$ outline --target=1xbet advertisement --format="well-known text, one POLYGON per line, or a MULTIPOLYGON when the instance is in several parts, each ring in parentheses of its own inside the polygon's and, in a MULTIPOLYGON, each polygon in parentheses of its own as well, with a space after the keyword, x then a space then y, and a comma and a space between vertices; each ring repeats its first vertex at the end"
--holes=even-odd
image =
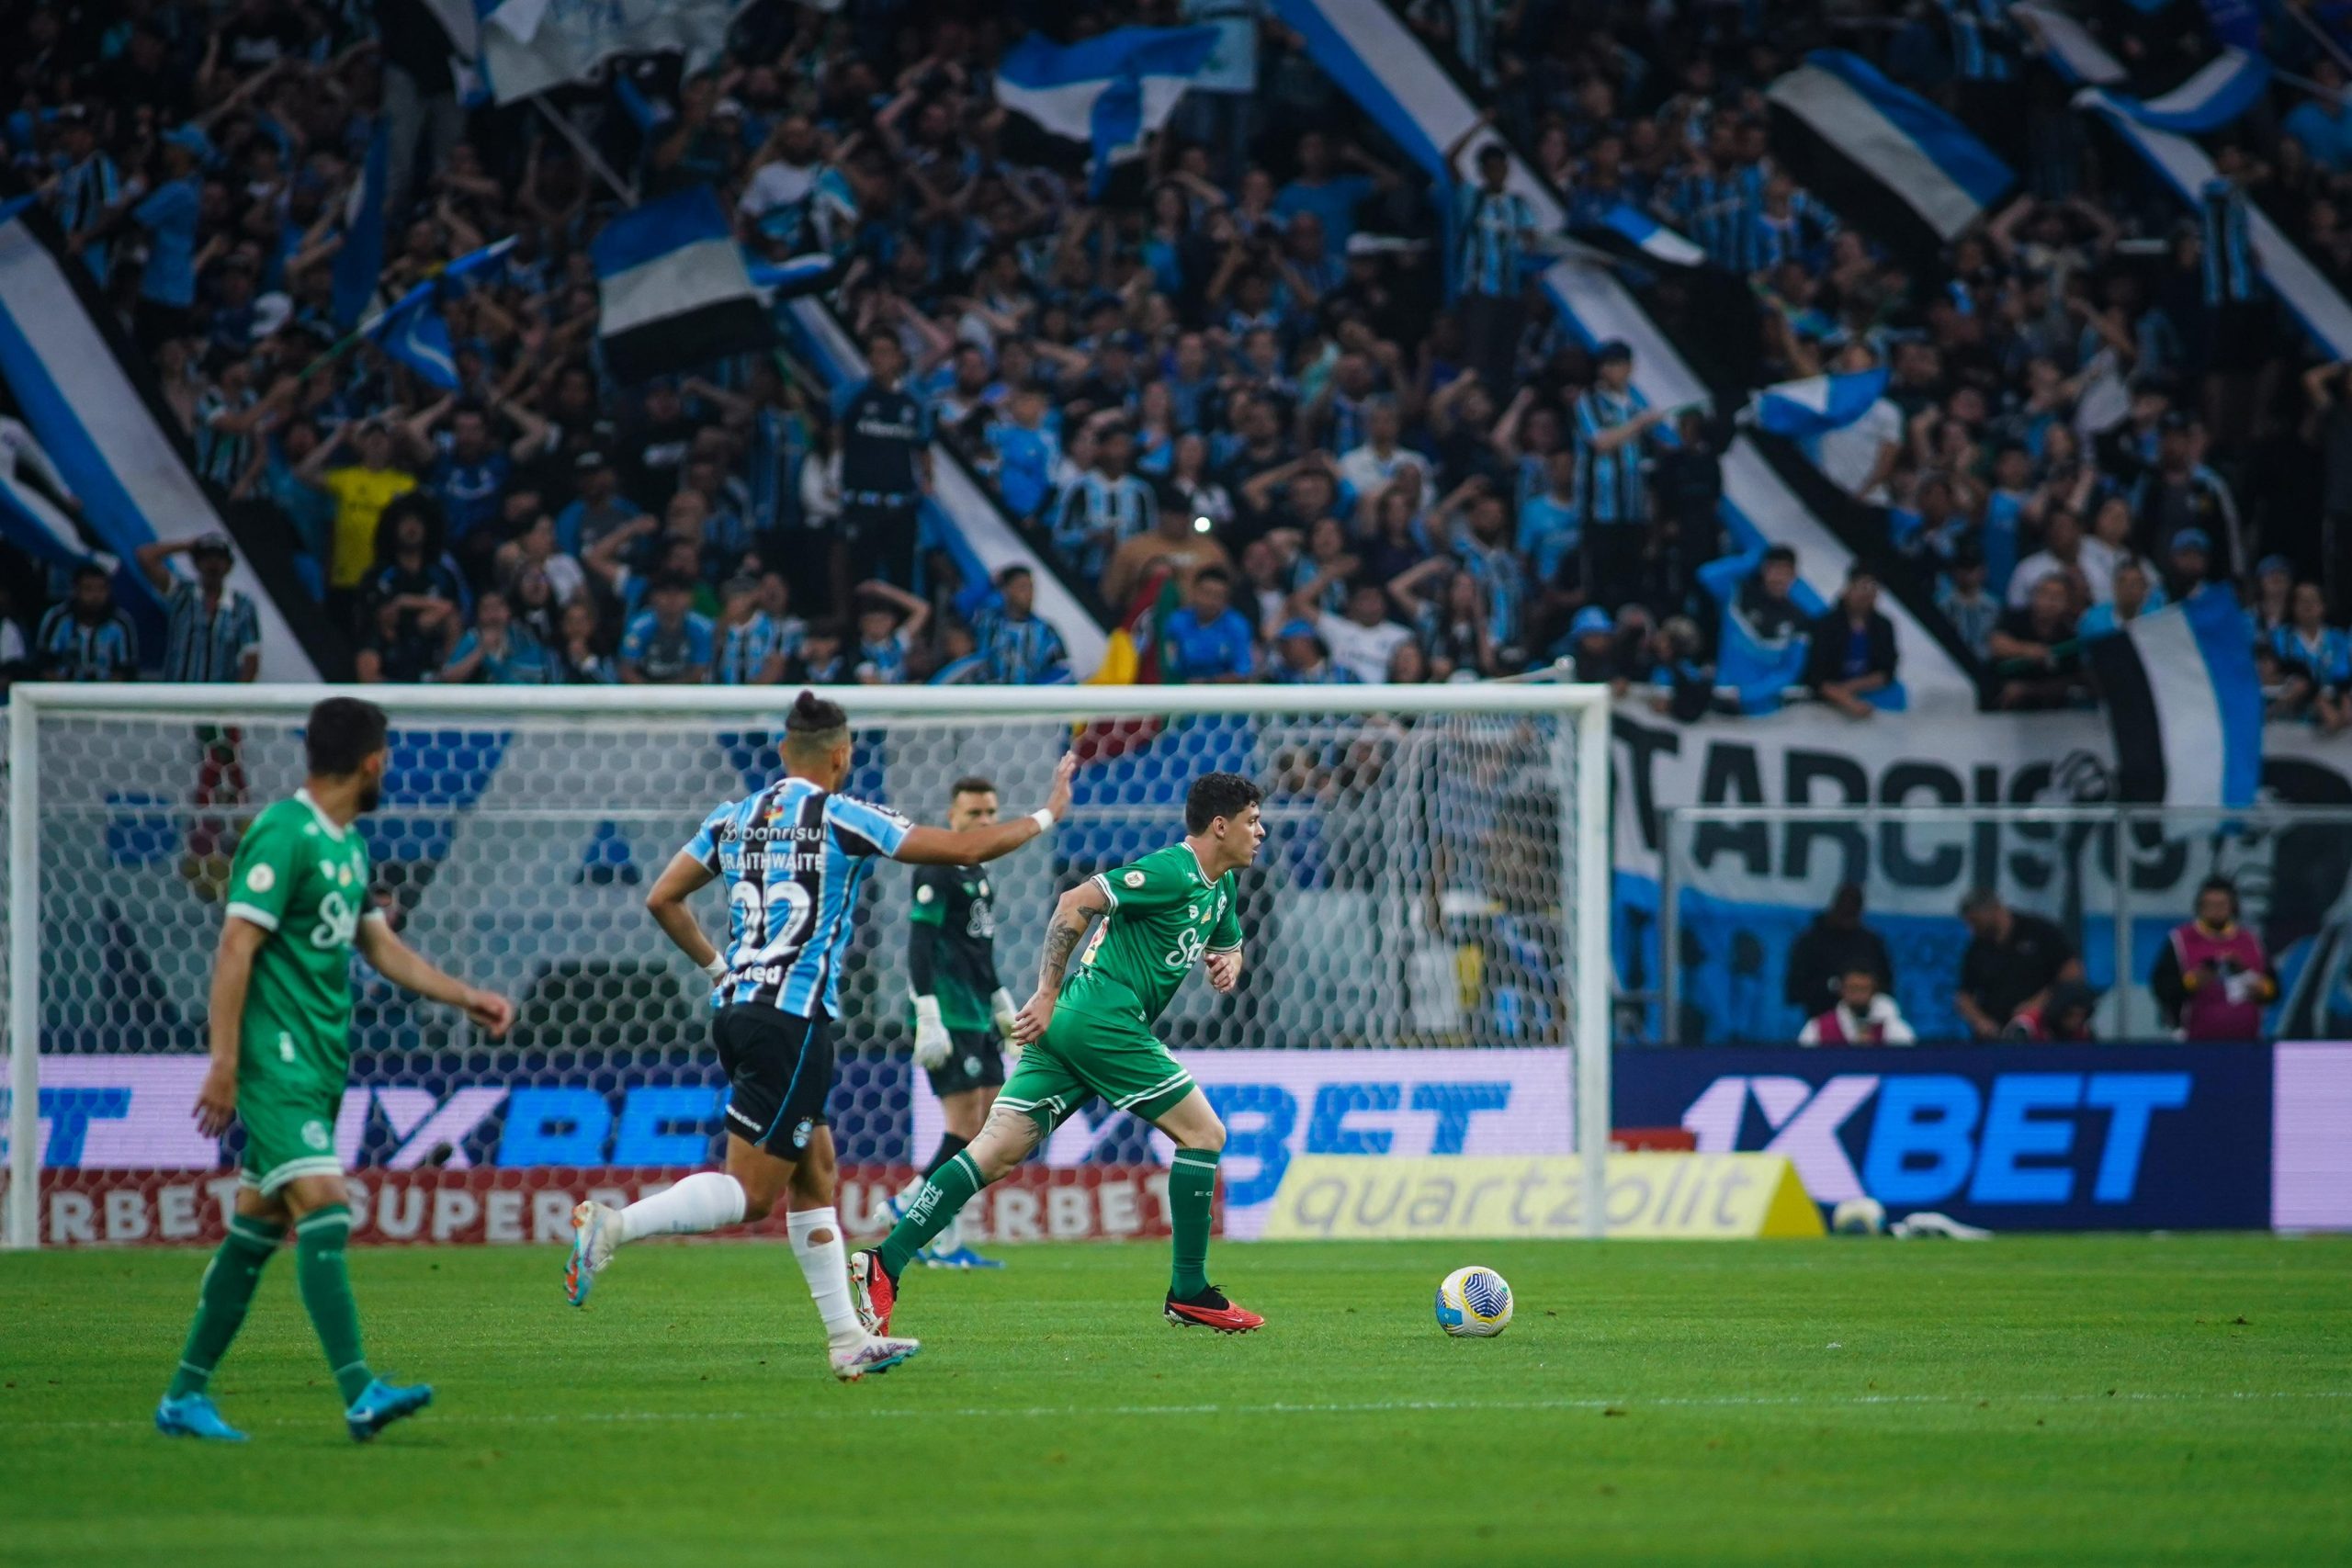
MULTIPOLYGON (((2352 1044, 2258 1046, 2107 1045, 1857 1050, 1628 1050, 1614 1056, 1614 1125, 1686 1130, 1700 1152, 1784 1154, 1817 1202, 1870 1194, 1894 1216, 1927 1208, 1995 1229, 2352 1228, 2352 1044)), ((590 1190, 629 1197, 717 1158, 724 1083, 703 1052, 684 1049, 361 1053, 337 1121, 320 1134, 373 1201, 365 1239, 444 1242, 560 1239, 571 1201, 590 1190)), ((1569 1053, 1534 1048, 1192 1052, 1185 1062, 1229 1126, 1221 1178, 1221 1228, 1238 1239, 1260 1234, 1285 1172, 1297 1158, 1344 1154, 1408 1159, 1566 1154, 1573 1147, 1569 1053)), ((225 1146, 197 1133, 188 1114, 205 1065, 201 1056, 73 1054, 44 1058, 38 1130, 45 1168, 42 1227, 47 1243, 195 1242, 213 1237, 233 1186, 225 1146)), ((1033 1165, 972 1217, 979 1230, 1007 1240, 1161 1235, 1165 1143, 1139 1122, 1096 1104, 1073 1116, 1033 1165)), ((937 1104, 903 1055, 845 1057, 831 1108, 854 1229, 883 1224, 881 1204, 936 1143, 937 1104)))
POLYGON ((1618 1052, 1613 1106, 1618 1127, 1685 1128, 1702 1152, 1764 1151, 1788 1156, 1812 1198, 1825 1205, 1867 1194, 1894 1216, 1928 1209, 1993 1229, 2256 1228, 2273 1223, 2273 1050, 2258 1046, 2095 1046, 1894 1050, 1727 1050, 1618 1052))

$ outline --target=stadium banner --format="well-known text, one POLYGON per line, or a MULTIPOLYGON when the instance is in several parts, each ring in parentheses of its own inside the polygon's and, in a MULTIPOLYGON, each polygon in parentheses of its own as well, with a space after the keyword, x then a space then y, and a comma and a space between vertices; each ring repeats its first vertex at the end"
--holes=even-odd
MULTIPOLYGON (((1356 1156, 1310 1156, 1293 1161, 1260 1231, 1264 1239, 1568 1239, 1583 1235, 1582 1167, 1571 1156, 1383 1158, 1356 1156)), ((1810 1201, 1790 1159, 1781 1155, 1710 1153, 1611 1154, 1607 1162, 1605 1211, 1611 1239, 1736 1240, 1819 1237, 1825 1234, 1818 1208, 1810 1201)))
MULTIPOLYGON (((692 1168, 578 1168, 549 1166, 520 1170, 492 1168, 362 1168, 347 1178, 356 1242, 372 1245, 571 1244, 571 1210, 584 1198, 619 1206, 656 1192, 692 1172, 692 1168)), ((53 1175, 40 1196, 41 1246, 217 1245, 233 1209, 239 1177, 232 1170, 166 1171, 87 1168, 53 1175)), ((1098 1165, 1069 1171, 1030 1166, 989 1188, 958 1217, 967 1242, 1078 1241, 1164 1238, 1170 1234, 1164 1166, 1098 1165)), ((918 1174, 906 1166, 844 1166, 840 1168, 836 1207, 853 1241, 878 1237, 893 1224, 887 1201, 918 1174)), ((787 1217, 780 1208, 766 1220, 709 1239, 752 1236, 786 1241, 787 1217)))
MULTIPOLYGON (((582 1168, 617 1174, 631 1190, 718 1163, 725 1080, 707 1050, 677 1047, 499 1051, 488 1060, 470 1051, 360 1051, 331 1137, 335 1154, 359 1180, 433 1181, 477 1172, 484 1190, 539 1190, 582 1168)), ((1256 1236, 1291 1160, 1311 1155, 1565 1155, 1573 1151, 1572 1060, 1563 1047, 1186 1051, 1185 1063, 1228 1127, 1220 1176, 1225 1230, 1239 1239, 1256 1236)), ((57 1055, 43 1059, 39 1126, 46 1180, 69 1192, 157 1191, 153 1177, 188 1186, 223 1175, 221 1145, 197 1132, 189 1116, 206 1059, 182 1055, 57 1055)), ((902 1170, 936 1145, 942 1127, 937 1103, 902 1055, 853 1054, 842 1058, 829 1111, 842 1167, 902 1170)), ((1097 1171, 1147 1172, 1135 1180, 1157 1181, 1172 1150, 1165 1136, 1097 1101, 1069 1119, 1026 1170, 1049 1188, 1089 1184, 1097 1171)), ((1016 1187, 967 1211, 973 1238, 1122 1235, 1120 1213, 1104 1199, 1091 1232, 1023 1209, 1016 1187)), ((844 1201, 844 1225, 858 1233, 865 1212, 844 1201)), ((1158 1216, 1156 1186, 1136 1201, 1158 1216)))
MULTIPOLYGON (((1893 953, 1897 1001, 1923 1040, 1964 1038, 1951 1000, 1967 933, 1955 916, 1960 898, 1975 885, 1992 886, 2020 907, 2051 915, 2077 914, 2089 983, 2103 989, 2113 981, 2114 831, 2080 825, 1962 823, 1670 823, 1668 813, 1696 807, 1939 807, 2099 805, 2123 797, 2111 728, 2098 714, 1880 713, 1862 725, 1813 705, 1739 720, 1683 724, 1625 704, 1613 713, 1616 905, 1612 938, 1621 983, 1631 992, 1655 991, 1661 977, 1658 927, 1668 835, 1675 832, 1680 942, 1676 1037, 1680 1043, 1793 1041, 1804 1017, 1781 998, 1789 947, 1845 881, 1863 886, 1869 922, 1893 953)), ((2132 835, 2128 849, 2132 977, 2143 982, 2170 926, 2186 918, 2199 881, 2222 874, 2238 885, 2245 919, 2263 937, 2283 980, 2274 1032, 2324 1038, 2347 1027, 2334 998, 2352 959, 2352 841, 2335 826, 2270 831, 2222 813, 2132 835)), ((2352 756, 2306 725, 2267 726, 2256 801, 2281 806, 2352 807, 2352 756)), ((1664 1020, 1650 1018, 1644 1033, 1659 1039, 1664 1020)))
MULTIPOLYGON (((1182 1060, 1227 1127, 1220 1165, 1227 1234, 1241 1240, 1259 1236, 1293 1162, 1317 1156, 1439 1156, 1567 1155, 1573 1153, 1572 1059, 1564 1047, 1308 1050, 1230 1050, 1184 1053, 1182 1060)), ((1038 1157, 1050 1168, 1082 1168, 1096 1160, 1141 1157, 1165 1165, 1173 1147, 1165 1136, 1097 1102, 1062 1124, 1038 1157)), ((936 1101, 926 1090, 914 1093, 911 1149, 929 1150, 944 1128, 936 1101)))
MULTIPOLYGON (((1895 1218, 1924 1209, 1996 1230, 2267 1228, 2272 1223, 2274 1146, 2273 1050, 2254 1046, 2150 1044, 2131 1046, 1990 1046, 1956 1049, 1619 1051, 1614 1057, 1613 1109, 1616 1125, 1688 1129, 1701 1153, 1758 1152, 1787 1156, 1813 1200, 1824 1205, 1869 1195, 1895 1218)), ((2309 1134, 2297 1128, 2296 1165, 2309 1157, 2309 1134)))
POLYGON ((2291 1043, 2274 1046, 2271 1225, 2278 1230, 2352 1230, 2352 1043, 2291 1043))

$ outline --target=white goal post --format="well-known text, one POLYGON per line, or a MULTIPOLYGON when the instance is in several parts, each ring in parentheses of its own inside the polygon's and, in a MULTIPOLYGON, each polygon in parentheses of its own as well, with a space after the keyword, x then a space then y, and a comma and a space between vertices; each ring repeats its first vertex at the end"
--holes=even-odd
MULTIPOLYGON (((382 905, 428 956, 524 1002, 514 1041, 494 1047, 453 1013, 404 1000, 362 969, 354 1055, 383 1086, 360 1093, 334 1134, 347 1164, 461 1168, 524 1190, 530 1161, 652 1168, 690 1159, 704 990, 640 909, 643 891, 710 807, 771 777, 791 691, 770 688, 23 684, 0 714, 6 742, 6 1244, 187 1238, 119 1194, 156 1170, 225 1176, 220 1153, 195 1146, 178 1077, 201 1069, 203 1002, 230 857, 245 822, 301 781, 300 723, 314 703, 339 691, 385 707, 395 739, 383 807, 365 822, 382 905), (527 1129, 485 1112, 490 1079, 540 1088, 527 1129), (621 1080, 686 1099, 623 1105, 621 1080)), ((822 693, 849 710, 859 747, 847 790, 942 822, 954 780, 973 773, 997 780, 1007 814, 1036 806, 1060 752, 1081 750, 1077 807, 1053 839, 995 863, 999 973, 1023 996, 1056 889, 1180 837, 1183 785, 1212 768, 1245 773, 1265 788, 1269 840, 1241 891, 1250 972, 1235 998, 1188 984, 1160 1028, 1216 1099, 1216 1058, 1404 1051, 1419 1062, 1557 1064, 1515 1104, 1351 1099, 1323 1056, 1293 1113, 1294 1152, 1382 1152, 1412 1114, 1450 1130, 1395 1153, 1577 1153, 1587 1235, 1603 1227, 1611 1027, 1609 692, 1605 686, 1510 682, 1431 685, 850 687, 822 693)), ((835 1123, 844 1159, 902 1167, 930 1094, 905 1065, 905 875, 875 874, 843 975, 835 1123)), ((1283 1153, 1263 1134, 1253 1168, 1238 1136, 1226 1168, 1278 1180, 1283 1153)), ((1104 1159, 1123 1132, 1096 1121, 1072 1156, 1104 1159)))

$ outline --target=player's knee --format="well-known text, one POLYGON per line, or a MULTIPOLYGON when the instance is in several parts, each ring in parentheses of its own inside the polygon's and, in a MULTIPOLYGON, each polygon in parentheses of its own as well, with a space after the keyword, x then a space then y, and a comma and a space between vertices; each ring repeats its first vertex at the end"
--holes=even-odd
POLYGON ((1210 1154, 1221 1153, 1227 1140, 1227 1131, 1221 1121, 1211 1115, 1203 1126, 1196 1129, 1188 1129, 1182 1136, 1176 1140, 1182 1147, 1210 1154))
POLYGON ((773 1193, 747 1189, 745 1193, 744 1213, 744 1223, 757 1223, 768 1217, 775 1206, 776 1197, 773 1193))

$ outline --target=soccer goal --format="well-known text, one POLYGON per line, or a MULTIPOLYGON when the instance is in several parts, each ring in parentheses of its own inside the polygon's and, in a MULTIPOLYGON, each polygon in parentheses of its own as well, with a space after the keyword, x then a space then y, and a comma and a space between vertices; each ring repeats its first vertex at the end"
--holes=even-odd
MULTIPOLYGON (((959 778, 991 780, 1008 815, 1039 804, 1063 751, 1080 757, 1075 808, 1055 835, 989 866, 1002 984, 1025 997, 1057 890, 1180 838, 1184 788, 1201 772, 1229 769, 1261 784, 1269 837, 1239 890, 1249 969, 1232 996, 1189 981, 1159 1027, 1227 1120, 1225 1230, 1252 1235, 1291 1161, 1306 1155, 1581 1154, 1585 1224, 1598 1226, 1609 1117, 1608 692, 1600 686, 1506 684, 836 689, 858 732, 850 792, 940 823, 959 778)), ((706 1163, 715 1146, 721 1081, 706 1043, 707 984, 646 918, 643 893, 711 807, 772 778, 788 693, 742 688, 362 687, 392 715, 393 751, 380 809, 363 820, 379 906, 418 949, 517 1000, 518 1024, 503 1043, 358 970, 352 1078, 332 1141, 357 1186, 361 1240, 556 1240, 578 1190, 650 1185, 706 1163)), ((188 1113, 204 1068, 206 992, 232 860, 245 824, 302 781, 301 722, 323 687, 20 684, 6 710, 7 1223, 10 1246, 200 1241, 218 1235, 234 1179, 229 1150, 198 1134, 188 1113)), ((884 866, 867 889, 843 975, 832 1122, 844 1173, 844 1224, 859 1228, 848 1177, 870 1170, 878 1195, 936 1140, 939 1107, 909 1057, 908 872, 884 866)), ((1097 1103, 1055 1135, 1040 1164, 1070 1174, 1165 1158, 1145 1128, 1097 1103)), ((1122 1234, 1109 1200, 1083 1224, 1047 1203, 1001 1235, 1122 1234)), ((705 929, 720 930, 728 911, 707 893, 705 929)))

